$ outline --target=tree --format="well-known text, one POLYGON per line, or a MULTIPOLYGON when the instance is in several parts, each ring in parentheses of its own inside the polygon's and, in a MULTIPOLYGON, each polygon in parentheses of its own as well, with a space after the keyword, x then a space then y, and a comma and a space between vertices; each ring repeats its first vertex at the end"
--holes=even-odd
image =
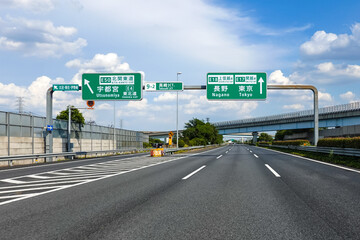
POLYGON ((185 129, 182 134, 183 136, 181 139, 188 145, 200 145, 215 144, 219 144, 223 142, 223 136, 219 134, 218 133, 217 129, 212 124, 208 123, 206 123, 196 118, 195 118, 186 123, 185 125, 185 129))
POLYGON ((159 144, 163 144, 163 141, 159 140, 161 139, 153 138, 149 138, 149 142, 150 144, 154 144, 158 143, 159 144))
MULTIPOLYGON (((85 119, 82 114, 78 109, 73 106, 71 106, 71 121, 81 124, 81 126, 84 126, 85 122, 85 119)), ((67 107, 67 109, 60 112, 56 117, 56 119, 64 120, 68 120, 69 118, 69 110, 67 107)))
POLYGON ((261 133, 258 140, 261 142, 269 142, 273 140, 273 137, 270 135, 266 133, 261 133))

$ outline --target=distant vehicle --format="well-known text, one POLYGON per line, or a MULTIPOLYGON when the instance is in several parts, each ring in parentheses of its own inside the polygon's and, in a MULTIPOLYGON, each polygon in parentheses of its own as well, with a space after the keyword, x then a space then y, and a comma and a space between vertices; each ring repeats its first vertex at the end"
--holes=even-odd
POLYGON ((163 143, 154 143, 151 145, 155 148, 161 148, 163 145, 163 143))

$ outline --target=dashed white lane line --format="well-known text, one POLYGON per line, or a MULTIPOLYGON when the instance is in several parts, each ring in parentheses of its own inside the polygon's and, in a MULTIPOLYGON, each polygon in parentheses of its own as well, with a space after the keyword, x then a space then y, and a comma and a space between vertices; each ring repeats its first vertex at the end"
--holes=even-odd
POLYGON ((216 158, 217 159, 218 159, 222 157, 224 155, 221 155, 216 158))
POLYGON ((267 164, 264 165, 277 177, 281 177, 278 173, 267 164))
POLYGON ((252 153, 251 149, 250 152, 251 153, 252 153))
POLYGON ((253 155, 257 158, 260 158, 255 154, 253 155))
POLYGON ((184 180, 185 180, 189 178, 193 175, 200 171, 201 170, 207 166, 205 165, 203 165, 203 166, 196 170, 186 176, 181 179, 184 180))
POLYGON ((229 151, 224 152, 227 154, 228 152, 229 151))

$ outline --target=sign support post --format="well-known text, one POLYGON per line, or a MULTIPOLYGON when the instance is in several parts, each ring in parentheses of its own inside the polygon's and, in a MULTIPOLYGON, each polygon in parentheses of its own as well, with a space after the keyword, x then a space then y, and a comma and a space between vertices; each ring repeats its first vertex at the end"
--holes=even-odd
MULTIPOLYGON (((47 90, 46 99, 46 125, 53 125, 52 111, 53 105, 53 92, 54 92, 52 87, 51 87, 47 90)), ((45 152, 48 153, 53 153, 53 134, 47 131, 44 131, 45 137, 46 138, 45 143, 45 152)), ((45 162, 50 162, 52 161, 52 157, 47 157, 49 158, 46 158, 45 162)))
POLYGON ((71 152, 71 105, 68 105, 68 127, 67 142, 67 151, 70 152, 71 152))

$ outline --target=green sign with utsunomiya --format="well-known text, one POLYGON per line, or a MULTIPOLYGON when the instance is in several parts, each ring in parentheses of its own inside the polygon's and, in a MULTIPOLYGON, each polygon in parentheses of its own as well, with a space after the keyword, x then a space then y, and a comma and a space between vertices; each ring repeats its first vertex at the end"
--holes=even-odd
POLYGON ((145 90, 148 91, 183 91, 183 83, 181 82, 146 82, 145 85, 145 90))
POLYGON ((85 100, 142 100, 142 82, 143 81, 141 73, 84 73, 82 76, 82 99, 85 100))
POLYGON ((266 73, 207 73, 207 99, 210 100, 265 100, 267 96, 267 77, 266 73))
POLYGON ((53 84, 52 88, 54 92, 55 91, 79 91, 79 85, 77 84, 53 84))

